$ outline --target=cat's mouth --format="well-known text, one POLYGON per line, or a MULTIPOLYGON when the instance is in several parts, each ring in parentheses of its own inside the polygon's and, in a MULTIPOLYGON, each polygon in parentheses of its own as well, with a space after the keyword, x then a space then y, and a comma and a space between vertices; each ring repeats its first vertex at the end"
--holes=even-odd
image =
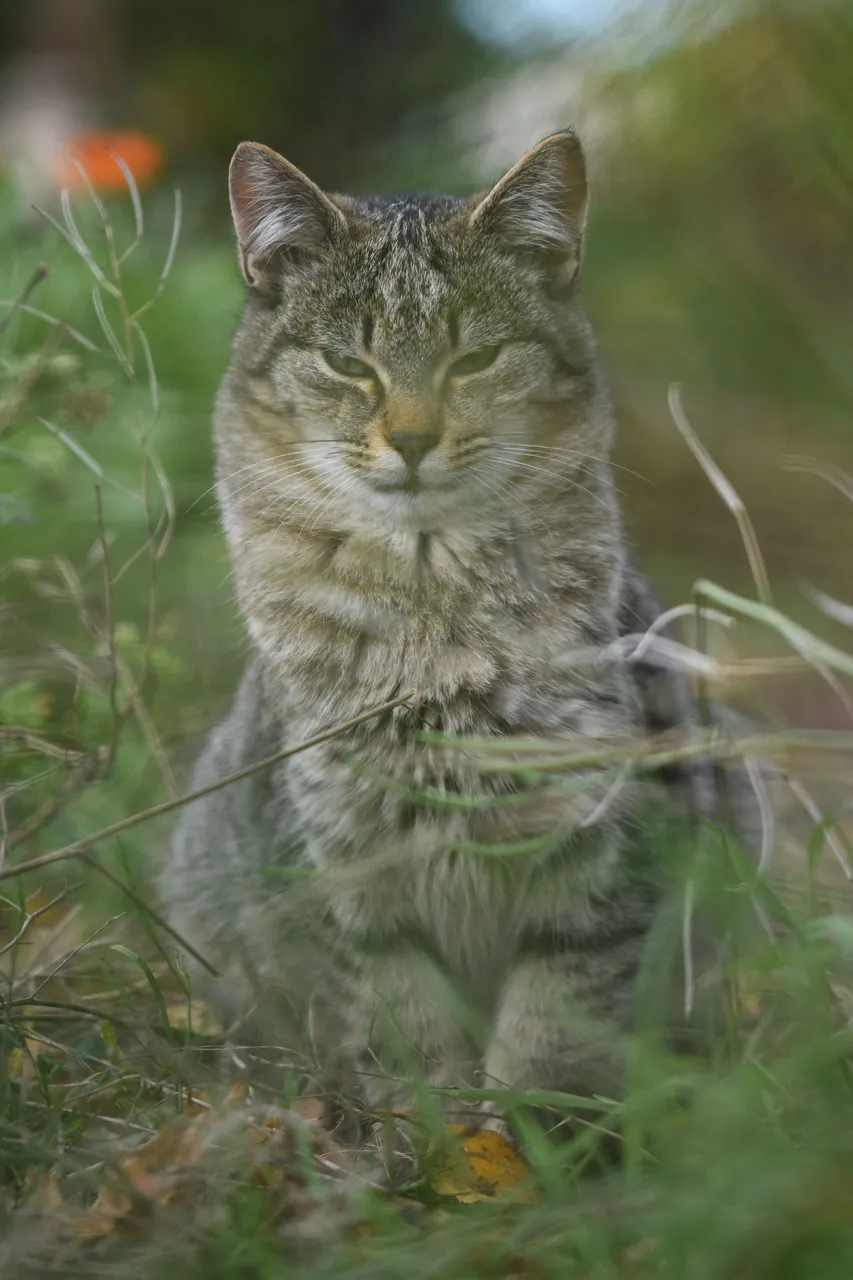
POLYGON ((454 486, 451 482, 432 479, 425 481, 423 477, 416 472, 411 472, 402 478, 396 477, 372 477, 371 481, 374 487, 384 493, 416 496, 421 495, 427 495, 446 491, 454 486))

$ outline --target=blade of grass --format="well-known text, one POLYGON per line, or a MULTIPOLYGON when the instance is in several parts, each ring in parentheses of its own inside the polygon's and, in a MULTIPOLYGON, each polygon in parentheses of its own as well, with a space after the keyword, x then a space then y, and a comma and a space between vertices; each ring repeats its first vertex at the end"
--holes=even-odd
POLYGON ((118 153, 108 149, 107 153, 112 157, 120 169, 125 180, 131 200, 134 215, 135 229, 135 240, 124 253, 121 258, 121 262, 125 260, 135 248, 144 235, 144 219, 143 208, 138 186, 132 173, 125 161, 118 153))
POLYGON ((99 323, 118 362, 128 378, 132 381, 134 376, 132 368, 125 352, 106 314, 100 291, 96 286, 92 288, 92 298, 94 307, 99 323))
POLYGON ((822 479, 836 489, 851 502, 853 502, 853 478, 836 465, 818 460, 797 456, 792 456, 783 461, 783 468, 788 471, 814 475, 822 479))
POLYGON ((0 299, 0 306, 6 306, 33 316, 42 320, 54 327, 64 330, 76 342, 90 352, 101 354, 101 349, 89 339, 65 322, 45 312, 26 304, 7 299, 0 299))
POLYGON ((75 240, 68 230, 64 227, 46 211, 37 206, 33 206, 35 210, 51 224, 83 260, 91 272, 103 287, 117 299, 121 296, 119 290, 106 276, 91 254, 88 248, 82 240, 75 240))
POLYGON ((133 950, 124 944, 113 944, 109 949, 124 956, 136 964, 143 974, 152 992, 167 1039, 172 1040, 172 1030, 169 1020, 167 1008, 160 985, 146 961, 133 950))
POLYGON ((844 675, 853 676, 853 656, 820 639, 772 606, 747 599, 703 578, 696 583, 696 590, 702 596, 735 613, 739 613, 773 629, 800 655, 810 661, 816 661, 844 675))
POLYGON ((736 520, 740 531, 759 601, 768 606, 772 604, 771 588, 763 557, 755 531, 745 506, 737 491, 713 459, 694 431, 684 411, 680 385, 674 384, 670 387, 668 399, 670 411, 678 429, 708 478, 736 520))
MULTIPOLYGON (((130 324, 132 329, 140 343, 148 372, 150 393, 154 418, 155 422, 159 415, 160 407, 159 386, 151 348, 146 335, 136 319, 131 319, 130 324)), ((152 421, 149 431, 154 424, 152 421)))
POLYGON ((0 868, 0 880, 27 873, 73 857, 82 857, 92 845, 159 816, 170 812, 254 774, 283 760, 338 736, 363 723, 410 701, 413 695, 410 690, 343 723, 324 730, 313 737, 292 747, 285 748, 212 784, 167 801, 114 823, 55 851, 16 866, 0 868))
POLYGON ((0 319, 0 335, 5 331, 17 311, 24 308, 28 299, 37 286, 50 274, 48 267, 40 263, 33 272, 18 297, 9 304, 9 309, 6 315, 0 319))
POLYGON ((853 628, 853 606, 833 598, 819 590, 807 585, 804 589, 806 596, 825 614, 833 620, 847 627, 853 628))

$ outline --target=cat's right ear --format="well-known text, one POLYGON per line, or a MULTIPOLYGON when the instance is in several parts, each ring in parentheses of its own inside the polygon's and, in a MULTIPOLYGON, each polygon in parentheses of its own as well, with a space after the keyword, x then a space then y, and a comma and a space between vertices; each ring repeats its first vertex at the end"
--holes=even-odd
POLYGON ((232 215, 237 236, 239 260, 244 279, 250 288, 271 296, 278 292, 288 264, 323 251, 326 246, 346 229, 345 216, 308 177, 270 148, 254 142, 243 142, 236 149, 229 169, 229 186, 232 215))
POLYGON ((506 247, 539 262, 552 278, 570 285, 580 272, 587 214, 588 186, 585 157, 579 138, 572 129, 566 129, 545 138, 526 153, 485 196, 477 201, 470 215, 470 223, 484 233, 495 237, 506 247))

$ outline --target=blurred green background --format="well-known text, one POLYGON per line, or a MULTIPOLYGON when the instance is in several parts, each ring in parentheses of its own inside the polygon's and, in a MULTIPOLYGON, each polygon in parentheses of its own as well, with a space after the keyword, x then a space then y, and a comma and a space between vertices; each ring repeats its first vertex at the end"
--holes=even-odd
MULTIPOLYGON (((151 556, 141 553, 116 584, 112 603, 117 647, 131 677, 144 677, 144 707, 127 715, 111 782, 86 788, 29 838, 25 826, 50 800, 56 776, 35 777, 45 761, 15 758, 4 798, 5 819, 25 857, 158 800, 183 783, 187 759, 227 701, 245 652, 212 494, 209 413, 242 301, 227 212, 225 174, 230 151, 245 136, 267 141, 330 189, 478 189, 552 128, 573 119, 586 137, 595 187, 584 289, 620 410, 619 481, 637 554, 667 604, 679 603, 701 575, 749 592, 749 574, 735 525, 668 417, 667 387, 680 381, 692 423, 746 501, 762 543, 779 603, 832 638, 833 627, 807 603, 804 582, 849 599, 851 505, 819 477, 786 467, 786 458, 803 455, 853 471, 853 6, 831 0, 622 5, 579 0, 412 3, 408 0, 170 0, 31 0, 0 10, 3 98, 0 102, 0 297, 15 299, 40 261, 51 269, 28 302, 99 345, 96 353, 40 317, 19 310, 0 336, 0 529, 3 603, 0 619, 0 720, 94 747, 111 735, 103 585, 94 470, 102 470, 103 530, 113 573, 146 544, 145 483, 154 524, 164 505, 152 465, 139 469, 145 440, 157 451, 174 495, 174 535, 156 566, 156 615, 151 622, 151 556), (34 202, 59 219, 60 200, 44 156, 77 129, 95 127, 144 129, 164 147, 165 167, 144 190, 145 235, 122 269, 122 289, 131 312, 154 293, 173 230, 173 182, 182 189, 183 217, 177 255, 161 296, 141 319, 156 369, 160 413, 153 419, 144 350, 136 338, 133 380, 114 353, 92 301, 92 276, 79 254, 29 205, 34 202), (74 569, 84 595, 76 600, 58 556, 74 569)), ((793 681, 779 691, 779 714, 815 725, 837 720, 839 703, 817 683, 793 681)), ((106 265, 110 246, 86 190, 73 195, 74 218, 95 259, 106 265)), ((101 194, 119 246, 133 240, 133 212, 128 194, 101 194)), ((165 836, 166 825, 129 834, 125 850, 143 860, 165 836)), ((121 331, 121 305, 101 289, 109 324, 121 331)))

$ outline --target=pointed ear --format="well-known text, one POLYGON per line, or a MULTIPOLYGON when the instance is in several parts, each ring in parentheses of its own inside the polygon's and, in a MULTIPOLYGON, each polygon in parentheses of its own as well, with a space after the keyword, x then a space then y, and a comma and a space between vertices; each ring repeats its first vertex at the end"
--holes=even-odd
POLYGON ((567 284, 576 277, 581 265, 588 201, 588 186, 584 154, 578 136, 571 130, 565 130, 545 138, 525 154, 479 202, 470 216, 471 225, 501 240, 507 247, 532 254, 567 284))
POLYGON ((232 214, 237 237, 241 270, 248 285, 265 293, 275 294, 288 260, 294 262, 305 256, 320 254, 329 243, 346 229, 345 216, 320 189, 298 169, 268 147, 252 142, 243 142, 237 148, 230 165, 229 184, 232 214))

